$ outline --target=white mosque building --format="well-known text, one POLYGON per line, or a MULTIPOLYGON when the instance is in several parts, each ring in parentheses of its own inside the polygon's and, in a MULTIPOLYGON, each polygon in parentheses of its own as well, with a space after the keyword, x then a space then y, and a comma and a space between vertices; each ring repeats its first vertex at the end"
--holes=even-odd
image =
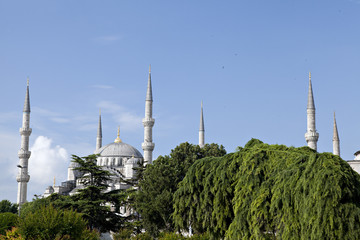
MULTIPOLYGON (((127 180, 131 179, 135 176, 134 167, 138 166, 138 162, 142 161, 146 164, 151 164, 153 159, 153 152, 155 145, 152 136, 152 129, 156 120, 152 117, 153 107, 153 102, 151 76, 151 70, 149 67, 149 73, 145 103, 145 116, 142 121, 144 128, 144 141, 142 144, 143 155, 135 147, 123 142, 120 138, 120 129, 119 127, 117 137, 113 142, 103 146, 102 143, 102 133, 101 112, 99 118, 95 149, 94 154, 98 155, 96 164, 111 173, 111 179, 109 182, 109 190, 122 189, 128 189, 130 186, 122 180, 127 180)), ((30 108, 29 85, 28 80, 23 113, 23 119, 22 128, 20 128, 21 140, 21 148, 18 154, 20 159, 18 167, 19 171, 17 176, 18 186, 18 195, 17 202, 20 206, 27 201, 27 184, 30 178, 28 171, 28 163, 31 153, 29 150, 29 137, 31 133, 30 122, 30 108)), ((78 189, 84 188, 80 180, 83 174, 76 170, 77 164, 72 161, 68 168, 68 175, 67 180, 58 185, 48 186, 42 196, 46 197, 54 193, 65 195, 72 195, 76 193, 78 189)), ((199 144, 202 148, 205 143, 205 133, 203 113, 203 107, 201 103, 201 109, 199 135, 199 144)))
MULTIPOLYGON (((94 153, 99 155, 97 159, 97 165, 101 166, 112 174, 108 190, 121 189, 125 189, 129 187, 122 179, 127 180, 133 178, 135 173, 133 168, 137 166, 140 161, 144 161, 144 164, 152 164, 152 155, 155 145, 152 139, 152 129, 156 120, 152 116, 152 107, 153 101, 151 79, 151 71, 149 68, 149 74, 145 104, 145 116, 142 122, 144 127, 144 142, 142 143, 143 155, 135 147, 123 142, 120 138, 120 129, 118 129, 118 135, 114 142, 106 145, 102 147, 102 134, 101 113, 99 119, 96 143, 96 147, 94 153)), ((27 190, 27 184, 30 178, 28 171, 28 161, 31 154, 29 150, 29 137, 32 131, 30 127, 30 112, 29 81, 27 87, 24 106, 22 127, 20 128, 21 140, 21 148, 18 153, 19 160, 17 180, 18 184, 18 190, 17 203, 20 205, 26 202, 27 190)), ((60 186, 49 186, 42 195, 46 197, 54 193, 69 195, 75 194, 78 189, 83 187, 80 181, 82 174, 76 170, 76 164, 72 162, 68 168, 68 177, 66 181, 62 182, 60 186)), ((307 130, 304 136, 308 146, 316 151, 319 134, 316 130, 315 105, 311 79, 311 73, 309 73, 309 85, 307 109, 307 130)), ((337 128, 337 125, 334 112, 333 139, 333 154, 340 156, 340 141, 337 128)), ((199 146, 203 147, 205 143, 205 133, 203 113, 203 107, 201 102, 200 124, 199 131, 199 146)), ((356 151, 354 160, 348 161, 349 165, 357 172, 360 173, 360 151, 356 151)))
MULTIPOLYGON (((145 104, 145 116, 142 121, 144 128, 144 143, 143 141, 142 146, 144 157, 135 147, 123 142, 120 138, 120 126, 118 130, 117 138, 113 142, 103 146, 102 143, 102 131, 101 114, 99 114, 98 131, 97 130, 96 147, 94 154, 98 155, 96 164, 111 173, 108 191, 119 189, 126 189, 131 186, 123 181, 131 179, 135 177, 134 167, 137 167, 140 161, 144 161, 144 164, 152 164, 152 155, 155 145, 152 139, 152 131, 155 121, 152 117, 152 108, 153 103, 151 77, 151 69, 149 69, 149 74, 146 97, 145 104)), ((62 182, 60 186, 51 186, 47 187, 43 195, 45 198, 53 193, 57 193, 63 195, 71 195, 76 194, 77 190, 83 188, 80 180, 82 176, 82 173, 76 170, 77 164, 73 162, 71 162, 68 168, 68 177, 66 181, 62 182)))

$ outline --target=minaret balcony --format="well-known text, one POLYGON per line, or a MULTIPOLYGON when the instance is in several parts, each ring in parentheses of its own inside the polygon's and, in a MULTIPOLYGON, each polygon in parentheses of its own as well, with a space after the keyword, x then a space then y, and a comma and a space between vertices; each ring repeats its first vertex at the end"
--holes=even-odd
POLYGON ((144 127, 153 127, 155 122, 155 119, 151 118, 143 118, 142 122, 144 127))
POLYGON ((20 174, 22 175, 18 175, 16 178, 17 182, 29 182, 30 176, 31 175, 25 174, 27 175, 24 174, 20 174))
POLYGON ((32 132, 32 129, 27 127, 23 128, 20 128, 19 131, 21 135, 30 136, 32 132))
POLYGON ((155 143, 151 142, 143 142, 142 145, 142 149, 145 151, 152 151, 154 149, 155 145, 155 143))
POLYGON ((20 149, 18 152, 18 157, 21 159, 25 159, 23 158, 28 159, 29 159, 31 155, 31 151, 23 150, 25 149, 20 149))
POLYGON ((312 141, 317 141, 319 137, 319 133, 315 132, 306 132, 305 134, 305 138, 307 142, 312 141))

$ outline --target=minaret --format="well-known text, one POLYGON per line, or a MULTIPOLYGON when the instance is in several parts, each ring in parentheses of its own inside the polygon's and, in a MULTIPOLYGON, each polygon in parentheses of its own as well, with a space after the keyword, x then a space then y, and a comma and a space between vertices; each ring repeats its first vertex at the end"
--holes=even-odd
POLYGON ((205 131, 204 126, 203 109, 203 102, 201 102, 201 110, 200 119, 199 136, 199 144, 200 148, 204 147, 205 141, 205 131))
POLYGON ((102 146, 102 130, 101 115, 101 111, 100 109, 99 116, 98 128, 97 132, 96 145, 96 151, 100 149, 102 146))
POLYGON ((317 142, 319 137, 319 133, 316 132, 315 119, 315 107, 313 95, 311 79, 311 74, 309 71, 309 90, 308 95, 307 114, 307 131, 305 134, 305 138, 309 147, 315 150, 317 150, 317 142))
POLYGON ((149 73, 147 91, 145 105, 145 118, 142 120, 144 128, 144 141, 142 144, 142 148, 144 152, 144 164, 151 164, 152 162, 152 153, 155 145, 152 141, 152 128, 154 125, 155 121, 156 120, 152 118, 152 106, 153 100, 152 95, 151 74, 151 64, 149 67, 149 73))
POLYGON ((31 154, 29 150, 29 137, 32 131, 33 130, 29 127, 30 123, 30 111, 29 88, 29 79, 27 79, 27 87, 24 106, 23 113, 23 118, 22 127, 20 128, 21 142, 21 147, 18 153, 19 160, 17 180, 18 184, 17 202, 20 208, 22 204, 26 202, 27 196, 27 184, 29 181, 30 177, 28 174, 28 161, 31 154))
POLYGON ((333 135, 333 154, 339 156, 340 156, 340 141, 338 133, 337 125, 335 115, 335 111, 334 114, 334 118, 333 135))

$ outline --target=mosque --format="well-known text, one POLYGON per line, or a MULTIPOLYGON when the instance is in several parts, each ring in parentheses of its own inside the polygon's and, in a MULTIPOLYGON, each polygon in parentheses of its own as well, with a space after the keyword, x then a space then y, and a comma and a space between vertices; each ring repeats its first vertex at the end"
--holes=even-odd
MULTIPOLYGON (((153 107, 153 102, 151 78, 151 70, 149 67, 149 73, 146 96, 145 103, 145 116, 142 121, 144 128, 144 141, 142 144, 143 155, 135 147, 123 142, 120 138, 120 129, 119 127, 117 137, 113 142, 103 146, 102 143, 102 133, 101 112, 99 115, 98 127, 96 141, 96 145, 94 153, 98 155, 96 164, 111 173, 111 179, 108 184, 109 186, 108 191, 118 189, 126 189, 130 187, 128 184, 124 183, 123 179, 128 180, 133 178, 135 174, 133 168, 137 166, 141 160, 146 164, 152 164, 153 152, 155 145, 153 142, 152 131, 155 121, 152 117, 153 107)), ((29 150, 29 137, 32 131, 30 127, 30 109, 29 86, 28 80, 23 113, 23 117, 22 128, 20 128, 21 140, 21 148, 18 154, 20 160, 18 165, 19 171, 17 176, 18 190, 17 203, 21 205, 26 202, 27 196, 27 184, 30 178, 28 171, 28 163, 31 153, 29 150)), ((78 189, 84 188, 80 180, 83 174, 76 170, 77 164, 71 162, 68 168, 68 175, 67 180, 63 182, 58 186, 48 186, 42 196, 46 197, 54 193, 65 195, 72 195, 76 193, 78 189)), ((203 107, 201 103, 201 110, 199 136, 199 143, 200 147, 204 147, 204 131, 203 107)))
MULTIPOLYGON (((98 128, 96 142, 95 154, 98 154, 97 161, 97 165, 108 171, 112 174, 108 190, 121 189, 126 189, 130 186, 123 182, 122 179, 130 179, 134 177, 134 172, 133 168, 137 166, 140 161, 144 161, 144 164, 152 164, 152 155, 155 145, 152 140, 152 129, 156 120, 152 116, 152 107, 153 101, 151 79, 151 69, 149 69, 149 73, 145 103, 145 116, 142 121, 144 128, 144 142, 142 143, 143 155, 137 149, 130 145, 123 142, 120 138, 120 129, 118 129, 118 135, 114 142, 106 145, 102 147, 102 134, 101 113, 99 116, 98 128)), ((21 148, 18 153, 19 160, 17 180, 18 184, 18 190, 17 203, 20 205, 26 202, 27 190, 27 184, 30 178, 28 174, 28 160, 31 154, 29 150, 29 137, 32 131, 30 127, 30 110, 29 87, 29 82, 28 80, 23 113, 23 121, 20 129, 21 139, 21 148)), ((83 174, 74 169, 78 166, 72 162, 68 168, 68 177, 66 181, 62 182, 60 186, 48 186, 43 194, 44 198, 54 193, 65 195, 70 195, 75 194, 77 190, 83 187, 80 180, 83 174)), ((309 73, 309 86, 307 108, 307 130, 304 136, 308 146, 317 151, 317 142, 320 134, 316 131, 315 110, 315 106, 311 78, 311 73, 309 73)), ((333 137, 333 154, 340 156, 340 141, 338 133, 336 120, 334 114, 333 137)), ((204 126, 203 111, 203 107, 201 102, 200 124, 199 133, 199 146, 203 147, 205 143, 204 136, 205 131, 204 126)), ((349 165, 357 172, 360 173, 360 150, 355 153, 355 160, 348 161, 349 165)))
MULTIPOLYGON (((120 139, 120 128, 118 128, 117 138, 112 143, 102 146, 102 134, 101 113, 99 116, 98 128, 96 142, 96 147, 94 154, 98 154, 97 161, 97 165, 110 172, 111 174, 111 179, 108 183, 109 187, 107 190, 109 191, 117 189, 126 189, 131 186, 123 182, 122 179, 127 180, 134 178, 134 172, 133 168, 138 166, 139 161, 144 161, 144 164, 152 164, 152 155, 155 145, 152 140, 152 131, 155 121, 152 117, 152 105, 153 101, 151 79, 151 69, 149 69, 149 74, 145 105, 145 117, 142 121, 144 128, 144 141, 142 145, 144 156, 134 147, 124 142, 120 139)), ((73 162, 71 162, 68 168, 68 176, 67 181, 62 182, 60 186, 51 186, 47 187, 43 195, 45 198, 53 193, 57 193, 63 195, 71 195, 76 194, 77 190, 84 187, 81 182, 82 173, 76 170, 77 164, 73 162)))

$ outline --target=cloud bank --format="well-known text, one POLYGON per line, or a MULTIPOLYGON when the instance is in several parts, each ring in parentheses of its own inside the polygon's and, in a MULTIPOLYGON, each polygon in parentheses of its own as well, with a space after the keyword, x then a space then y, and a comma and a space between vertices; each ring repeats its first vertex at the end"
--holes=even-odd
POLYGON ((56 185, 60 185, 60 181, 66 180, 67 170, 67 166, 69 162, 69 158, 67 150, 59 146, 52 146, 52 139, 44 136, 38 136, 33 145, 30 149, 31 153, 31 156, 29 160, 29 173, 31 177, 30 181, 35 191, 41 191, 37 194, 42 194, 46 187, 53 184, 54 176, 57 180, 56 185))

